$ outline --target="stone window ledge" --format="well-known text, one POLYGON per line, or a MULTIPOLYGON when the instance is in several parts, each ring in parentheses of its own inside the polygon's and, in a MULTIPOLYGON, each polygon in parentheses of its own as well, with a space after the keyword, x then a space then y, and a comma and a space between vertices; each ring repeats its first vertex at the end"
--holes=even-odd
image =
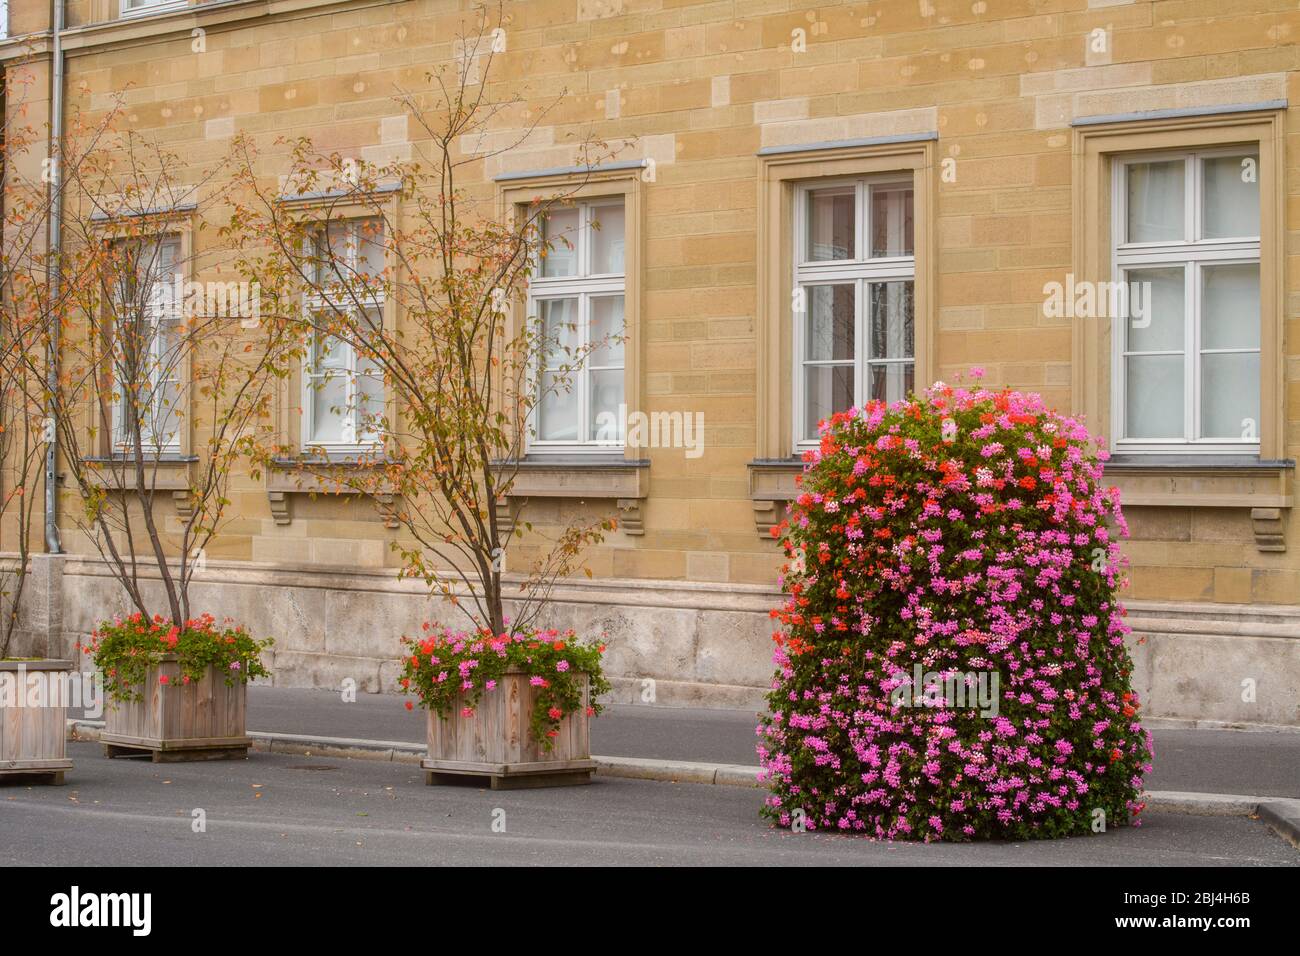
MULTIPOLYGON (((289 525, 292 521, 292 496, 300 494, 313 495, 356 495, 360 493, 340 484, 344 479, 362 474, 384 466, 388 461, 346 457, 335 459, 274 459, 266 471, 265 477, 268 499, 276 525, 289 525), (335 479, 316 473, 299 470, 298 466, 305 464, 326 469, 339 476, 335 479)), ((395 529, 399 526, 393 507, 395 495, 382 484, 379 493, 371 495, 380 506, 380 513, 386 528, 395 529)))
POLYGON ((1285 551, 1286 512, 1293 506, 1293 485, 1295 462, 1291 460, 1264 460, 1249 456, 1118 455, 1112 457, 1105 465, 1105 477, 1120 490, 1124 506, 1231 508, 1249 510, 1257 547, 1261 551, 1285 551))
POLYGON ((1105 477, 1120 488, 1123 504, 1146 506, 1288 508, 1292 506, 1292 485, 1295 463, 1289 460, 1271 461, 1245 456, 1165 456, 1116 454, 1105 465, 1105 477))
MULTIPOLYGON (((146 482, 152 491, 171 495, 181 519, 188 521, 192 514, 192 481, 191 468, 198 461, 198 457, 176 454, 166 454, 145 461, 146 482)), ((136 492, 135 459, 124 455, 85 457, 81 461, 87 466, 86 477, 90 484, 105 489, 132 493, 136 492)))
MULTIPOLYGON (((1285 551, 1285 511, 1293 507, 1294 460, 1270 461, 1248 456, 1165 456, 1116 454, 1105 465, 1105 479, 1119 488, 1124 506, 1234 508, 1249 510, 1258 549, 1262 551, 1285 551)), ((796 478, 803 470, 802 460, 794 459, 756 459, 749 463, 749 485, 758 535, 770 539, 770 529, 784 519, 788 504, 798 493, 796 478)))
MULTIPOLYGON (((165 454, 155 458, 146 458, 144 464, 146 479, 154 490, 189 490, 191 481, 191 466, 198 461, 198 457, 175 454, 165 454)), ((123 455, 82 458, 82 463, 88 465, 87 476, 91 482, 101 487, 134 490, 136 462, 135 457, 123 455)))
POLYGON ((535 497, 552 498, 614 500, 619 511, 619 528, 629 535, 644 534, 642 504, 649 493, 649 459, 629 459, 613 455, 556 455, 533 455, 513 462, 502 461, 496 464, 517 469, 510 491, 498 504, 498 523, 507 533, 513 528, 514 518, 511 501, 535 497))

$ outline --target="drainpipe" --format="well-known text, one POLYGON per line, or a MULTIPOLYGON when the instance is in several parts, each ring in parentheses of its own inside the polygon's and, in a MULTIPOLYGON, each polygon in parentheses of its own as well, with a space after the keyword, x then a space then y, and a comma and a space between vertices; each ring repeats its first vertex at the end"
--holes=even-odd
MULTIPOLYGON (((64 28, 65 0, 52 0, 52 57, 50 141, 57 161, 54 167, 48 236, 48 246, 51 256, 47 267, 48 301, 53 305, 59 298, 62 202, 62 151, 64 79, 64 57, 61 36, 64 28)), ((47 443, 45 470, 45 538, 47 553, 62 553, 57 517, 57 454, 58 450, 56 424, 57 404, 53 398, 58 386, 60 326, 57 320, 51 324, 47 359, 47 387, 51 396, 47 410, 50 426, 57 440, 47 443)))

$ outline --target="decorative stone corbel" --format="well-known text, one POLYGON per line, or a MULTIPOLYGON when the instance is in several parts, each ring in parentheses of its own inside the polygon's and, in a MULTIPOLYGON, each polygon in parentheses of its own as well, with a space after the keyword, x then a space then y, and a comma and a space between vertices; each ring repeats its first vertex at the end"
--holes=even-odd
POLYGON ((750 494, 757 535, 765 541, 772 541, 771 528, 786 519, 788 512, 788 503, 798 495, 798 477, 803 471, 803 463, 795 458, 782 459, 756 459, 748 465, 750 494))
POLYGON ((627 534, 637 536, 644 535, 644 527, 642 507, 644 499, 640 498, 618 498, 616 502, 618 510, 618 528, 627 534))
POLYGON ((270 490, 268 494, 270 509, 276 525, 289 525, 292 520, 290 495, 284 491, 270 490))
POLYGON ((374 496, 378 510, 384 525, 388 529, 393 530, 400 527, 400 522, 396 513, 395 495, 391 494, 379 494, 374 496))
POLYGON ((771 528, 779 523, 784 519, 786 511, 786 502, 777 500, 753 499, 752 503, 756 529, 759 536, 765 539, 771 539, 771 528))
POLYGON ((173 490, 172 495, 177 511, 179 518, 183 521, 188 522, 193 516, 193 500, 191 492, 188 490, 173 490))
POLYGON ((1250 513, 1257 549, 1264 552, 1282 552, 1286 550, 1284 535, 1285 525, 1283 508, 1252 508, 1250 513))
POLYGON ((510 497, 498 498, 495 503, 496 519, 498 533, 501 538, 507 538, 513 533, 515 525, 515 514, 510 497))

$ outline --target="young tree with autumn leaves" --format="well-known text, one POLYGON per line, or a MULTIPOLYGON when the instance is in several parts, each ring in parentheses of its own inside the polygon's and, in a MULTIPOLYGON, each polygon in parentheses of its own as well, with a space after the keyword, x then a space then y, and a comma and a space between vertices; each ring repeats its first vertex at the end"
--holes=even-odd
MULTIPOLYGON (((315 446, 309 433, 296 445, 275 444, 262 452, 265 467, 288 468, 314 487, 370 499, 399 527, 400 576, 422 580, 482 630, 522 632, 535 624, 555 582, 580 570, 583 551, 615 526, 613 517, 571 520, 543 544, 530 568, 507 578, 505 557, 529 530, 534 548, 542 534, 520 515, 508 528, 497 506, 512 494, 538 406, 550 394, 567 391, 588 353, 608 342, 566 348, 567 330, 522 314, 528 281, 542 258, 573 237, 556 237, 547 227, 549 217, 571 199, 570 191, 539 197, 526 208, 502 211, 467 174, 486 154, 464 155, 459 144, 481 135, 500 111, 519 108, 519 100, 492 101, 487 83, 496 31, 485 15, 475 31, 457 41, 458 61, 430 76, 430 91, 396 98, 429 147, 426 157, 379 165, 315 150, 307 138, 286 142, 287 166, 272 186, 257 174, 257 156, 247 156, 242 193, 256 198, 235 215, 244 246, 241 272, 275 295, 274 312, 297 315, 304 351, 303 421, 330 412, 343 440, 315 446), (535 373, 543 356, 552 372, 540 388, 535 373), (315 197, 307 208, 291 197, 315 197)), ((590 167, 604 145, 588 142, 579 147, 590 167)))
POLYGON ((178 626, 192 617, 188 590, 211 542, 230 515, 229 481, 269 429, 271 400, 294 345, 287 337, 288 326, 262 311, 255 291, 222 274, 230 195, 236 182, 225 159, 199 169, 137 132, 116 132, 110 120, 101 120, 91 144, 73 134, 62 146, 57 182, 64 199, 61 246, 56 253, 35 246, 12 258, 15 310, 34 326, 28 338, 42 346, 58 342, 58 368, 47 378, 40 347, 28 350, 21 364, 48 416, 47 429, 58 450, 69 520, 125 590, 130 605, 149 619, 161 611, 178 626))

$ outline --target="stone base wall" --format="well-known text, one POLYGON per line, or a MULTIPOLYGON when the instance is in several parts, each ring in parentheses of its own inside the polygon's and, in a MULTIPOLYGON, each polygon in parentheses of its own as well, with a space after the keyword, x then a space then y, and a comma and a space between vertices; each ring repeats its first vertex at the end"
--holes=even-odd
MULTIPOLYGON (((780 601, 777 591, 757 586, 662 581, 598 580, 556 588, 546 625, 573 628, 583 637, 602 637, 608 647, 606 662, 615 701, 677 706, 760 708, 771 673, 771 609, 780 601)), ((257 637, 274 636, 273 684, 292 687, 338 687, 348 677, 364 692, 396 692, 398 637, 419 632, 422 620, 455 622, 455 613, 442 600, 428 596, 417 582, 397 581, 392 571, 271 566, 210 561, 190 591, 195 614, 207 609, 247 625, 257 637)), ((1128 604, 1136 669, 1134 679, 1148 717, 1240 725, 1300 727, 1300 608, 1288 606, 1136 602, 1128 604)), ((38 652, 70 657, 100 619, 130 612, 122 592, 101 562, 86 557, 37 555, 25 595, 22 634, 38 652), (49 640, 43 640, 42 625, 50 627, 49 640)))

